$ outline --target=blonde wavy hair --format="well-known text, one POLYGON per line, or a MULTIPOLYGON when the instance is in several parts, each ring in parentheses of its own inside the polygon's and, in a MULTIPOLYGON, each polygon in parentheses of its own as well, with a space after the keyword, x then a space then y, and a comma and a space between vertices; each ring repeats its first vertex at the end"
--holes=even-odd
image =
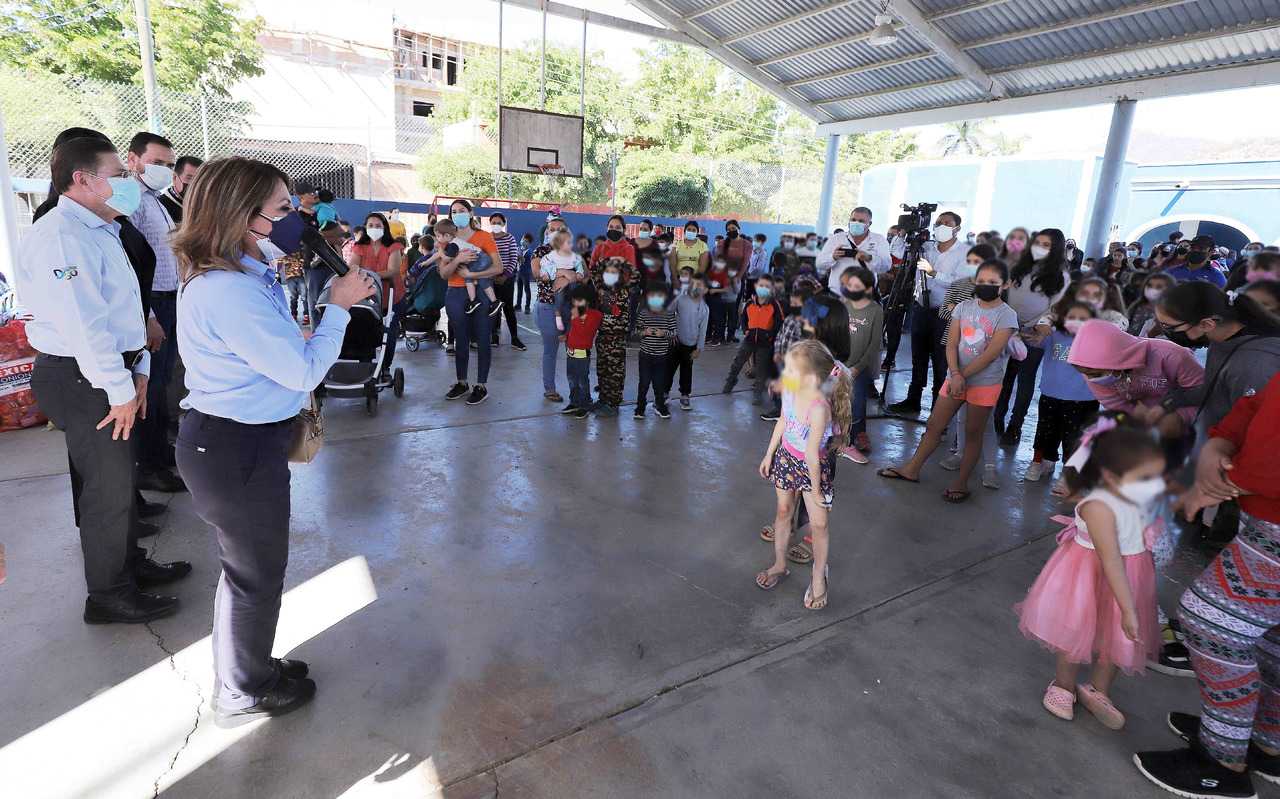
POLYGON ((834 431, 828 446, 832 449, 842 450, 849 445, 849 429, 852 423, 852 379, 849 372, 839 368, 837 361, 825 345, 814 339, 803 339, 790 346, 785 354, 796 357, 798 365, 818 378, 819 389, 829 394, 834 431))
POLYGON ((243 253, 242 241, 249 224, 282 183, 287 187, 291 185, 287 175, 273 165, 237 156, 206 162, 183 193, 183 222, 171 242, 183 284, 204 273, 214 271, 244 272, 239 260, 243 253))

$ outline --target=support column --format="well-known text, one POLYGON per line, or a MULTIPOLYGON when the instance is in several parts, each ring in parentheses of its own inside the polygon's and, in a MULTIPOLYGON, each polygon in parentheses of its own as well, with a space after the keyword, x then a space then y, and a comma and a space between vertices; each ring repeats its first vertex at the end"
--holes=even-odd
POLYGON ((16 198, 13 187, 10 171, 10 163, 4 129, 3 113, 0 109, 0 270, 12 285, 16 269, 19 243, 16 198))
POLYGON ((815 224, 816 233, 821 237, 829 236, 832 207, 838 163, 840 136, 836 134, 828 135, 827 147, 825 158, 818 218, 815 224))
POLYGON ((142 73, 143 77, 149 130, 158 135, 162 134, 162 126, 155 70, 152 33, 149 12, 148 0, 135 0, 135 11, 140 47, 142 73))
POLYGON ((1085 254, 1100 262, 1104 255, 1113 218, 1136 107, 1136 100, 1122 99, 1115 104, 1098 179, 1098 183, 1085 242, 1085 254))

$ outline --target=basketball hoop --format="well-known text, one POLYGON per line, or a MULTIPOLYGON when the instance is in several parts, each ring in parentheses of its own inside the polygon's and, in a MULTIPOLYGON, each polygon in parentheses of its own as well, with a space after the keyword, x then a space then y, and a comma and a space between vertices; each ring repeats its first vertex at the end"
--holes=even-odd
POLYGON ((565 172, 565 167, 559 164, 551 163, 540 163, 535 165, 543 175, 552 176, 563 176, 565 172))

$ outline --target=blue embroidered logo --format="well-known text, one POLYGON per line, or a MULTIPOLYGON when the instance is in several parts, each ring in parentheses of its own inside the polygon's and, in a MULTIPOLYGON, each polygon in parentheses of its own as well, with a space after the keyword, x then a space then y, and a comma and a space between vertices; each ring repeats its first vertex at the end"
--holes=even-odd
POLYGON ((63 280, 69 280, 78 274, 77 270, 73 267, 64 270, 54 269, 53 273, 56 279, 63 280))

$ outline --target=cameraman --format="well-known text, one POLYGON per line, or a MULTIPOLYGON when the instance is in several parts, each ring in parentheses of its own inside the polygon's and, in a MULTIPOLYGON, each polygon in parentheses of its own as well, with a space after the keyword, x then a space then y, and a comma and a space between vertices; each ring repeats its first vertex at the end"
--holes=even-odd
POLYGON ((918 263, 915 290, 915 300, 911 316, 912 378, 906 399, 888 406, 893 413, 919 413, 928 372, 932 365, 932 396, 936 397, 941 388, 947 369, 945 348, 942 343, 942 337, 949 323, 939 317, 938 311, 947 289, 953 281, 967 276, 966 261, 968 247, 956 237, 962 221, 958 213, 946 211, 938 215, 934 228, 934 238, 923 245, 922 255, 918 263))
POLYGON ((841 289, 840 276, 847 270, 856 266, 864 266, 877 275, 882 274, 890 268, 892 262, 889 243, 885 237, 871 231, 872 213, 868 207, 860 206, 851 211, 848 231, 834 234, 830 237, 822 248, 816 260, 818 272, 829 272, 828 289, 839 297, 841 289))

